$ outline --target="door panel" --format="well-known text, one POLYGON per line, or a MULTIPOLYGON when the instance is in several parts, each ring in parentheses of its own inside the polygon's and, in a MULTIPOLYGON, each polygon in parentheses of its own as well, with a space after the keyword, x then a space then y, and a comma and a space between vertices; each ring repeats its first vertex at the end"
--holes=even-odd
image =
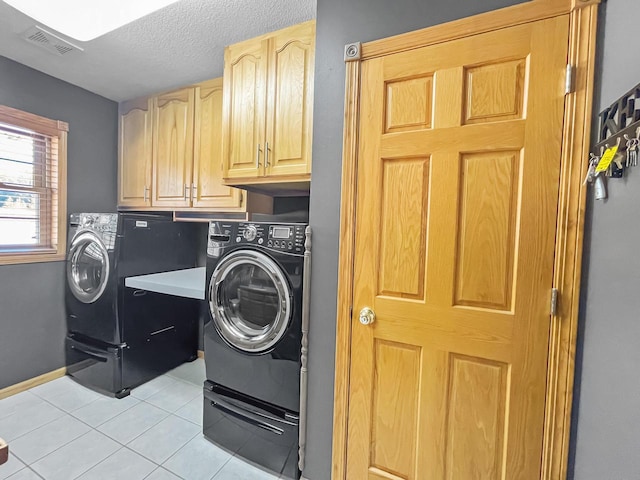
POLYGON ((465 89, 466 107, 465 124, 515 119, 523 117, 524 97, 524 82, 526 71, 526 59, 522 58, 517 60, 505 61, 473 67, 466 69, 465 89))
POLYGON ((374 346, 375 375, 373 388, 372 425, 372 437, 379 440, 372 446, 372 466, 392 474, 397 478, 405 478, 413 469, 413 460, 416 454, 417 445, 418 409, 418 392, 416 388, 419 384, 420 362, 420 347, 381 340, 376 340, 374 346))
POLYGON ((432 108, 433 86, 433 75, 427 75, 419 78, 403 79, 387 82, 386 90, 385 134, 397 131, 408 131, 422 129, 428 129, 432 127, 432 118, 433 112, 432 108))
POLYGON ((504 152, 470 153, 461 155, 460 204, 457 222, 458 233, 456 259, 456 287, 453 305, 465 305, 506 310, 511 310, 511 297, 513 278, 515 229, 519 192, 519 165, 521 156, 519 151, 508 151, 504 152))
POLYGON ((564 16, 364 61, 362 65, 358 163, 350 389, 348 421, 347 478, 437 480, 531 480, 540 476, 549 326, 549 294, 552 280, 569 18, 564 16), (360 324, 357 313, 367 305, 376 312, 376 321, 368 327, 360 324))
POLYGON ((424 281, 425 265, 422 261, 416 266, 415 262, 425 251, 429 172, 429 158, 410 159, 405 159, 384 161, 382 175, 381 236, 386 239, 381 245, 379 256, 379 280, 378 293, 381 295, 420 299, 424 299, 424 281))
POLYGON ((502 479, 503 448, 508 378, 508 366, 504 363, 450 353, 449 362, 450 373, 447 389, 447 415, 445 450, 446 451, 445 466, 448 480, 481 478, 485 480, 502 479))

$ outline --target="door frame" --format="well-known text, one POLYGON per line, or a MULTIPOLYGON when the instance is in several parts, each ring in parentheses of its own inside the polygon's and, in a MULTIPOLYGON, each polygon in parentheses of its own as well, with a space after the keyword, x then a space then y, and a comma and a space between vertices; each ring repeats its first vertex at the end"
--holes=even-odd
POLYGON ((531 0, 525 3, 361 45, 359 59, 346 62, 346 74, 339 260, 333 433, 332 480, 346 480, 347 419, 349 406, 352 308, 354 276, 357 169, 359 140, 358 136, 361 62, 373 58, 557 16, 570 14, 568 63, 573 66, 573 90, 565 98, 557 224, 556 228, 554 270, 552 287, 558 290, 560 299, 556 315, 552 315, 550 327, 541 480, 560 480, 566 478, 567 470, 574 377, 586 194, 583 178, 586 173, 590 139, 597 17, 599 0, 531 0))

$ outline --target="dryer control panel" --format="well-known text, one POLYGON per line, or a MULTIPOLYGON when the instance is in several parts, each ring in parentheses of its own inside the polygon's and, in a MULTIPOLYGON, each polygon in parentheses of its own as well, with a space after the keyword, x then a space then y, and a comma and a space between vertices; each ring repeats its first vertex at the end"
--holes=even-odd
POLYGON ((237 245, 253 245, 270 250, 300 255, 304 254, 305 232, 306 224, 263 223, 259 222, 239 222, 215 221, 210 223, 207 252, 209 256, 219 256, 224 246, 237 245))
POLYGON ((286 251, 302 254, 304 253, 305 231, 305 225, 270 225, 268 233, 267 246, 286 251))

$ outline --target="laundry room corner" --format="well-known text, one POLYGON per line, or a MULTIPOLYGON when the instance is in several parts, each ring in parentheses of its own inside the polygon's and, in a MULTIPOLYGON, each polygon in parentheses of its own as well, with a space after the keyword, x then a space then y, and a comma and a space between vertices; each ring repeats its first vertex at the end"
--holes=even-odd
MULTIPOLYGON (((67 211, 114 211, 116 207, 117 123, 117 103, 0 56, 0 104, 69 123, 68 150, 67 211)), ((64 304, 65 262, 57 262, 0 265, 0 365, 12 367, 0 369, 0 390, 7 387, 64 367, 64 340, 66 328, 64 304)))

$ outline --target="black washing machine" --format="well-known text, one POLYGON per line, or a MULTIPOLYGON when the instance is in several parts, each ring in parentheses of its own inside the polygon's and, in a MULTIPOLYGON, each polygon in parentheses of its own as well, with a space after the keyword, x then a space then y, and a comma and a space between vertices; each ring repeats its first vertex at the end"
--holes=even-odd
POLYGON ((80 383, 106 394, 121 397, 128 395, 132 388, 190 359, 196 358, 199 302, 195 300, 128 288, 124 284, 126 277, 194 267, 196 262, 199 229, 191 224, 173 222, 170 216, 157 214, 109 213, 82 213, 70 215, 66 291, 65 299, 67 316, 66 359, 68 374, 80 383))
POLYGON ((207 253, 207 296, 211 319, 204 327, 205 360, 207 379, 204 386, 204 435, 213 442, 251 461, 288 478, 298 478, 298 433, 299 421, 303 283, 305 224, 215 221, 210 223, 207 253))

